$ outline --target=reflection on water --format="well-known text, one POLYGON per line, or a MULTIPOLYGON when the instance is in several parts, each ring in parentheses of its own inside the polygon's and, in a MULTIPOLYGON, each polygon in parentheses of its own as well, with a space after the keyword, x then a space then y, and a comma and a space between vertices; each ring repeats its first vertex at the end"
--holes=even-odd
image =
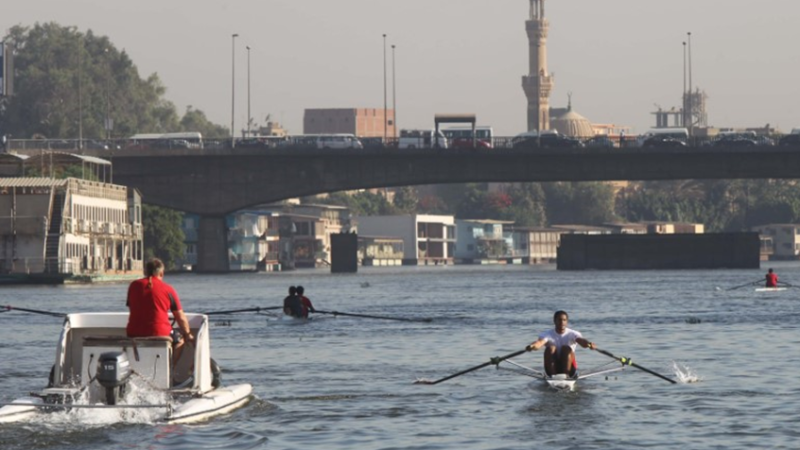
MULTIPOLYGON (((800 395, 800 384, 790 376, 775 384, 752 367, 754 361, 800 367, 797 345, 800 289, 766 294, 749 289, 724 290, 761 276, 761 271, 558 272, 549 267, 372 268, 353 275, 332 275, 324 271, 220 276, 168 275, 189 312, 279 306, 289 285, 302 284, 317 309, 406 318, 435 318, 431 324, 325 315, 306 322, 285 320, 272 314, 215 315, 211 321, 212 356, 223 368, 223 384, 252 383, 256 398, 242 409, 200 425, 159 425, 144 412, 115 416, 89 411, 55 414, 40 422, 0 425, 3 449, 190 448, 354 449, 524 449, 694 448, 792 448, 796 436, 794 399, 800 395), (418 377, 435 380, 521 349, 552 324, 552 313, 559 308, 569 311, 572 325, 600 347, 681 382, 675 386, 635 368, 582 380, 575 392, 554 392, 536 380, 489 366, 433 386, 413 384, 418 377)), ((0 402, 45 386, 61 323, 52 317, 15 313, 0 313, 0 402)), ((6 303, 57 311, 124 311, 125 284, 107 286, 2 288, 6 303)), ((581 369, 607 364, 610 358, 581 348, 578 353, 581 369)), ((800 285, 800 264, 771 264, 785 281, 800 285)), ((540 368, 541 352, 514 358, 522 365, 540 368)))

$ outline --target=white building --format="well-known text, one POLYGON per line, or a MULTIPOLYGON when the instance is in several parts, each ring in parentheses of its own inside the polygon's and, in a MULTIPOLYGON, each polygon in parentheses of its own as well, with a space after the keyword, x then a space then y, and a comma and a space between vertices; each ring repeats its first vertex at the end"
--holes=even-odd
POLYGON ((73 178, 20 178, 0 178, 0 274, 20 274, 49 277, 56 281, 66 281, 82 276, 111 279, 115 277, 130 278, 142 276, 143 234, 141 219, 141 198, 138 192, 119 185, 73 178))
POLYGON ((800 254, 800 224, 769 224, 760 226, 753 227, 753 231, 759 232, 762 244, 762 254, 772 260, 796 260, 800 254))
POLYGON ((561 235, 568 231, 553 228, 531 227, 509 227, 506 232, 512 234, 513 247, 511 250, 511 257, 515 259, 520 259, 524 262, 529 264, 550 263, 555 262, 557 258, 557 251, 561 235))
POLYGON ((460 262, 469 263, 479 262, 483 263, 504 261, 511 254, 511 250, 514 246, 511 234, 504 235, 504 225, 512 225, 512 221, 456 219, 457 241, 454 257, 460 262))
POLYGON ((453 216, 431 215, 405 215, 403 216, 361 216, 356 218, 359 234, 377 236, 387 236, 398 237, 403 240, 404 255, 403 264, 408 265, 427 265, 452 264, 456 245, 456 228, 453 216))

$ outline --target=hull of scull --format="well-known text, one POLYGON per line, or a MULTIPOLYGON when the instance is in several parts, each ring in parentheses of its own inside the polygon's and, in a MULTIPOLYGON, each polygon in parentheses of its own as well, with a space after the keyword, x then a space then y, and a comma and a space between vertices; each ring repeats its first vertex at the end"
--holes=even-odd
POLYGON ((564 374, 555 374, 557 375, 549 376, 542 379, 550 388, 561 391, 570 391, 574 390, 576 385, 578 381, 578 378, 573 378, 568 376, 564 374))

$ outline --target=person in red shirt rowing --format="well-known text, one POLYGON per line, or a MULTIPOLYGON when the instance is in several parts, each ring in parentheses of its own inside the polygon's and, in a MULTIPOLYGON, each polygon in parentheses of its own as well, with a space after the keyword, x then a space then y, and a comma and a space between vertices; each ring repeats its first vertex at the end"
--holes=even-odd
POLYGON ((301 286, 297 286, 296 290, 297 294, 300 299, 303 309, 303 313, 304 313, 303 317, 308 317, 308 312, 316 312, 314 307, 309 298, 304 295, 304 288, 301 286))
POLYGON ((164 264, 159 258, 153 258, 145 264, 145 277, 132 282, 129 286, 126 305, 128 306, 130 313, 126 331, 128 337, 163 337, 171 340, 173 347, 173 367, 180 358, 185 342, 195 343, 195 338, 191 331, 188 320, 183 310, 178 296, 174 288, 163 281, 164 271, 164 264), (170 310, 179 328, 179 333, 173 330, 169 315, 170 310))
POLYGON ((769 268, 767 273, 765 277, 766 285, 767 288, 771 288, 778 287, 778 278, 777 274, 775 274, 772 268, 769 268))

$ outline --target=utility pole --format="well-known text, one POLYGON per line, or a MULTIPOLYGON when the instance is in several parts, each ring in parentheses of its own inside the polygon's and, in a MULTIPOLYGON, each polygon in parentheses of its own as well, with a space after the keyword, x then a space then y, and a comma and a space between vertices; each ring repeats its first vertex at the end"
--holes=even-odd
POLYGON ((395 56, 395 51, 396 45, 393 44, 391 47, 392 51, 392 78, 393 84, 392 88, 393 92, 393 122, 394 130, 393 136, 396 142, 397 141, 398 133, 397 117, 396 98, 396 79, 395 56))
POLYGON ((251 124, 252 120, 251 111, 251 102, 250 79, 250 53, 251 47, 246 45, 247 53, 247 94, 248 98, 247 115, 247 133, 248 139, 251 135, 251 124))
POLYGON ((692 33, 688 31, 688 75, 689 79, 688 92, 688 105, 689 109, 688 113, 689 121, 688 127, 690 139, 694 137, 693 129, 694 121, 694 110, 693 112, 694 104, 694 91, 692 79, 692 46, 691 37, 692 33))
POLYGON ((232 36, 232 90, 231 101, 232 105, 231 112, 231 147, 234 148, 235 146, 235 80, 235 40, 239 35, 234 33, 232 36))
POLYGON ((384 106, 383 113, 384 119, 384 138, 383 142, 385 146, 388 136, 388 128, 387 105, 387 73, 386 50, 386 39, 387 35, 383 33, 383 67, 384 89, 384 106))

